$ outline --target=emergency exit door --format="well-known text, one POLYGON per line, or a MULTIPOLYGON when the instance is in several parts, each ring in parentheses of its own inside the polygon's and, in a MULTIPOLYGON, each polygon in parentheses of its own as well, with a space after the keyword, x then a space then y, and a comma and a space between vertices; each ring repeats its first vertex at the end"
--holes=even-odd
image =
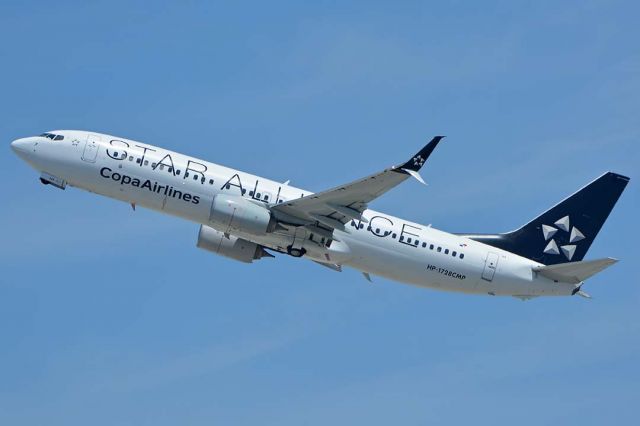
POLYGON ((82 156, 82 160, 87 162, 94 163, 96 160, 98 149, 101 141, 101 137, 97 135, 89 134, 86 141, 82 156))
POLYGON ((497 267, 498 259, 498 254, 489 252, 485 261, 484 269, 482 275, 482 279, 489 281, 489 282, 493 280, 497 267))

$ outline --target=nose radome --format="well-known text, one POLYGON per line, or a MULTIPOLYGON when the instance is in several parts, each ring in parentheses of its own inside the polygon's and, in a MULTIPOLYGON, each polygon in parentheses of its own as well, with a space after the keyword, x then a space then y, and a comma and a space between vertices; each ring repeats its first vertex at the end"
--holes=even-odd
POLYGON ((30 138, 23 138, 15 140, 11 143, 11 146, 12 150, 18 154, 23 153, 25 153, 30 150, 33 145, 33 143, 30 138))
POLYGON ((25 161, 29 162, 35 157, 35 153, 38 140, 38 138, 32 137, 28 137, 15 140, 11 143, 11 147, 18 157, 25 161))

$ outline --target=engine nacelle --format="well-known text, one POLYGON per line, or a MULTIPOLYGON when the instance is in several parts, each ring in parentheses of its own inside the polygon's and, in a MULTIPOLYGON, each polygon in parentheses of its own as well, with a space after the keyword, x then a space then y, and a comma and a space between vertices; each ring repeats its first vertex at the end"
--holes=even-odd
POLYGON ((260 245, 231 235, 227 238, 224 233, 207 226, 201 225, 198 236, 197 247, 217 254, 243 262, 248 263, 263 257, 274 257, 264 250, 260 245))
POLYGON ((275 225, 275 221, 271 219, 271 214, 269 210, 263 206, 254 203, 242 197, 223 194, 219 194, 214 197, 212 205, 209 219, 217 228, 229 233, 234 233, 234 231, 238 231, 255 235, 263 235, 272 230, 275 225))

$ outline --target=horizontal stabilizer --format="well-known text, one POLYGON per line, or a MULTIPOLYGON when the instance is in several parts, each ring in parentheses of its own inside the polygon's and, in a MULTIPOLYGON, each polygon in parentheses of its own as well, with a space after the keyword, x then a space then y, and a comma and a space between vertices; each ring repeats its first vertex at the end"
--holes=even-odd
POLYGON ((564 263, 537 267, 533 267, 533 271, 547 278, 561 282, 573 284, 577 284, 600 272, 618 261, 618 259, 608 258, 593 260, 564 263))

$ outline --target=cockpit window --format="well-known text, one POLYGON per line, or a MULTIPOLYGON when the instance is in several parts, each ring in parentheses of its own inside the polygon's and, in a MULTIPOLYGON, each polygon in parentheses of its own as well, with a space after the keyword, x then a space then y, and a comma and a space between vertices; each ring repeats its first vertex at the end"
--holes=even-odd
POLYGON ((64 139, 64 136, 62 135, 58 135, 50 133, 44 133, 39 136, 44 137, 51 139, 52 140, 59 141, 64 139))

